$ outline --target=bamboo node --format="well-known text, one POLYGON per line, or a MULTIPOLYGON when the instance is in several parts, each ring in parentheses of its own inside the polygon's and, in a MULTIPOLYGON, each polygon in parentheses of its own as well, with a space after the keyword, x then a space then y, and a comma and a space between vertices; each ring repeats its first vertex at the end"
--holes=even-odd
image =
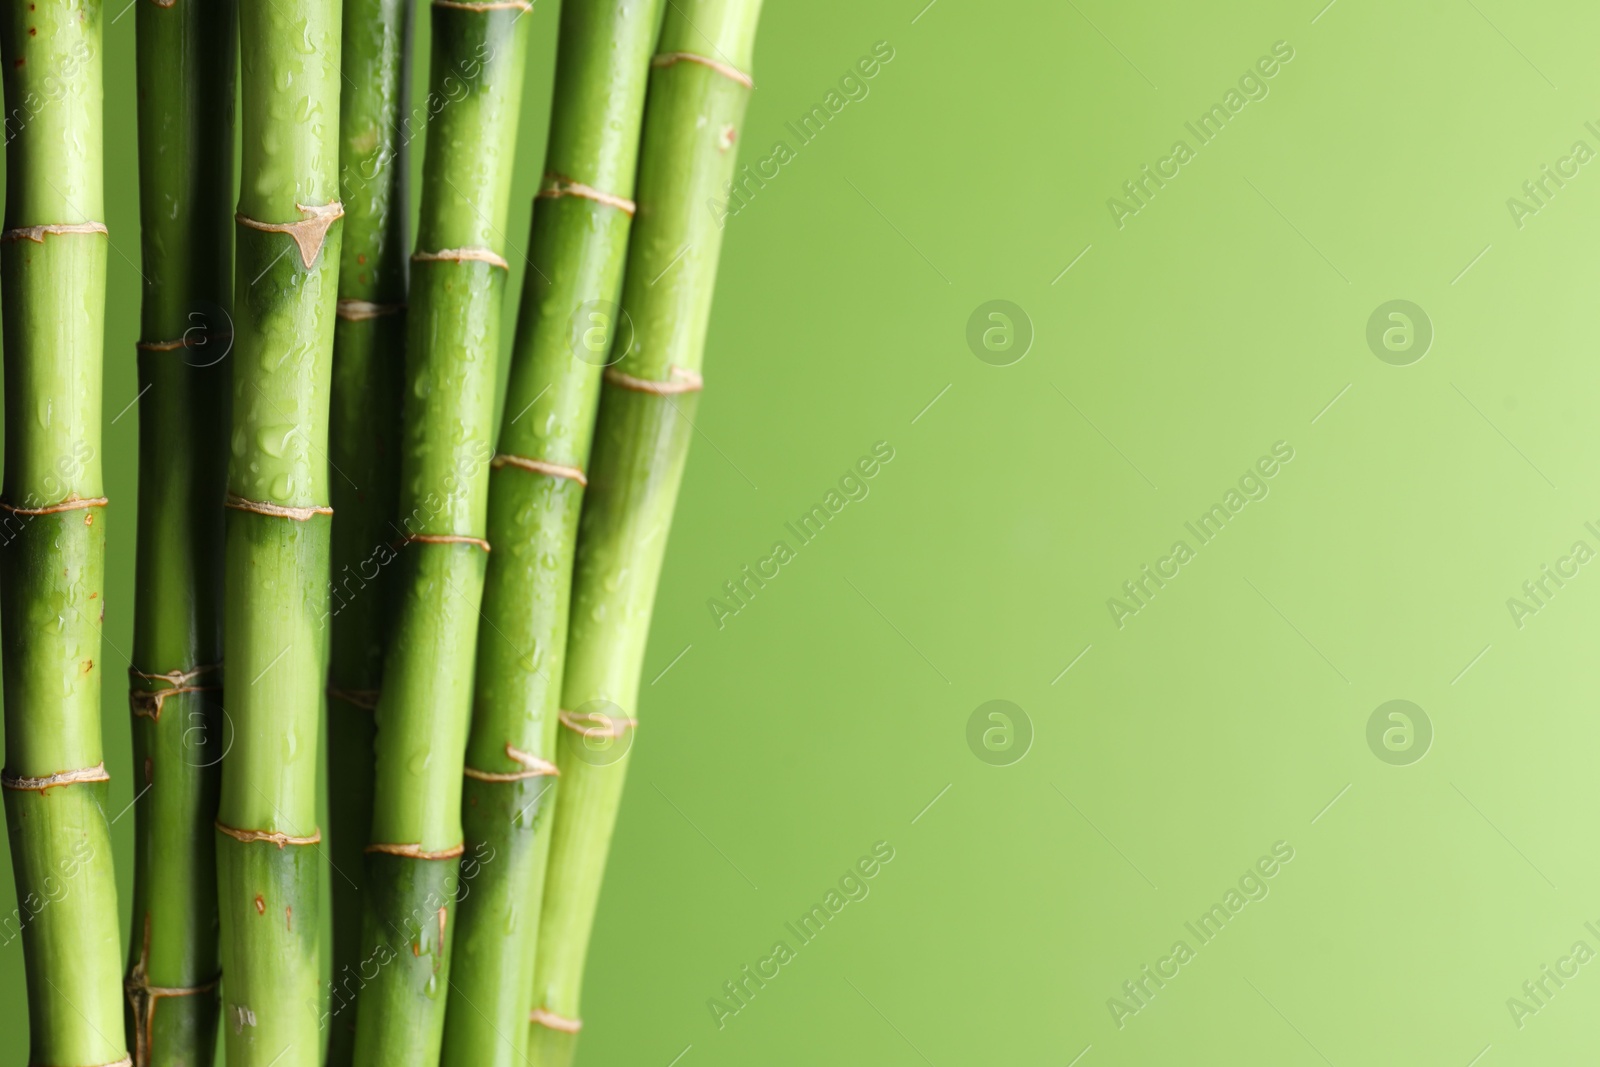
POLYGON ((530 1012, 529 1021, 548 1028, 571 1034, 576 1034, 582 1029, 582 1020, 563 1017, 544 1008, 536 1008, 530 1012))
POLYGON ((130 677, 155 682, 165 682, 174 687, 184 686, 205 674, 221 670, 223 664, 219 663, 199 666, 186 670, 176 670, 168 672, 152 673, 143 672, 131 666, 127 669, 130 677))
POLYGON ((291 223, 269 223, 253 219, 240 212, 235 217, 238 223, 247 227, 266 232, 287 234, 294 240, 300 251, 304 267, 309 270, 317 258, 325 240, 326 234, 331 225, 345 214, 341 203, 336 200, 324 205, 295 205, 306 217, 299 221, 291 223))
POLYGON ((367 845, 364 849, 364 853, 379 853, 424 860, 438 860, 458 857, 464 853, 464 843, 437 851, 424 851, 419 843, 392 844, 388 843, 376 843, 367 845))
POLYGON ((74 224, 47 224, 9 229, 0 234, 0 243, 9 243, 23 240, 27 240, 43 244, 45 235, 67 235, 100 234, 108 236, 109 232, 104 222, 87 222, 74 224))
POLYGON ((616 208, 631 217, 636 214, 636 204, 632 200, 602 191, 590 186, 551 172, 546 172, 543 177, 543 184, 535 197, 540 198, 556 198, 567 196, 587 199, 616 208))
POLYGON ((492 2, 463 2, 463 0, 433 0, 432 7, 480 12, 513 9, 531 13, 534 9, 533 4, 525 0, 492 0, 492 2))
POLYGON ((341 299, 337 301, 336 312, 338 318, 347 321, 361 321, 403 313, 407 307, 406 303, 381 304, 357 299, 341 299))
POLYGON ((0 772, 0 786, 12 791, 44 791, 50 788, 81 783, 109 781, 110 778, 103 761, 93 767, 69 770, 38 777, 27 777, 13 776, 6 772, 0 772))
POLYGON ((415 543, 438 544, 470 544, 480 548, 487 553, 491 551, 491 547, 488 541, 484 539, 466 535, 457 535, 449 534, 443 535, 413 534, 406 537, 402 540, 401 544, 415 543))
POLYGON ((661 381, 630 376, 614 368, 608 368, 603 375, 607 382, 618 387, 657 396, 667 396, 700 391, 704 386, 703 378, 697 371, 671 365, 668 380, 661 381))
POLYGON ((527 769, 516 772, 488 772, 469 767, 464 768, 464 775, 475 780, 490 782, 509 782, 547 776, 560 776, 559 768, 552 762, 519 750, 507 742, 505 749, 508 758, 527 769))
POLYGON ((224 504, 227 508, 274 517, 279 517, 304 522, 318 515, 333 515, 333 508, 324 506, 293 507, 267 502, 250 500, 229 492, 224 504))
POLYGON ((232 340, 234 336, 233 331, 229 330, 193 330, 186 332, 182 338, 175 340, 147 342, 136 342, 136 350, 141 351, 163 352, 204 346, 215 340, 232 340))
POLYGON ((179 685, 173 687, 155 690, 130 689, 129 695, 132 714, 136 717, 146 717, 158 723, 165 699, 171 697, 190 693, 222 691, 222 687, 214 685, 205 686, 179 685))
POLYGON ((587 738, 620 738, 638 725, 637 719, 633 718, 607 715, 602 712, 574 712, 563 710, 558 715, 561 725, 577 732, 587 738))
POLYGON ((108 506, 109 500, 105 496, 94 498, 76 498, 52 505, 34 508, 16 506, 8 503, 0 502, 0 508, 13 514, 28 516, 40 516, 87 508, 108 506))
POLYGON ((305 837, 296 837, 280 831, 271 831, 233 828, 216 819, 214 823, 215 829, 243 843, 264 842, 275 843, 280 850, 287 845, 315 845, 321 842, 320 828, 314 830, 312 835, 305 837))
POLYGON ((468 247, 470 248, 446 249, 435 252, 415 252, 411 258, 413 262, 448 262, 481 261, 502 269, 509 270, 508 262, 492 250, 484 248, 468 247))
POLYGON ((326 691, 329 697, 342 700, 350 705, 366 710, 376 710, 380 694, 380 690, 354 690, 331 687, 326 691))
POLYGON ((492 469, 499 469, 506 466, 510 466, 562 479, 572 480, 584 487, 588 485, 585 473, 579 468, 554 463, 543 460, 508 454, 497 454, 491 462, 492 469))
POLYGON ((652 60, 652 66, 659 68, 669 67, 679 62, 689 62, 705 66, 747 88, 754 88, 753 78, 748 74, 731 65, 695 53, 678 51, 658 54, 652 60))

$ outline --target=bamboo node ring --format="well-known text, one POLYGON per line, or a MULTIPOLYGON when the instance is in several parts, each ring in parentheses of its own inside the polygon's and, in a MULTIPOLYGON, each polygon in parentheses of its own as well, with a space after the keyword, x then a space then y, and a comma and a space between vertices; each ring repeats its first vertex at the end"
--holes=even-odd
POLYGON ((385 304, 350 298, 337 300, 336 311, 338 318, 347 321, 362 321, 404 313, 407 307, 405 303, 393 303, 385 304))
POLYGON ((543 1026, 547 1028, 571 1034, 576 1034, 582 1029, 582 1020, 563 1017, 544 1008, 536 1008, 530 1012, 529 1021, 543 1026))
POLYGON ((469 767, 464 768, 465 776, 477 780, 489 782, 506 782, 522 780, 530 778, 560 775, 559 768, 552 762, 519 750, 507 742, 505 749, 508 758, 527 769, 516 772, 488 772, 469 767))
POLYGON ((605 370, 604 379, 612 385, 629 390, 659 396, 667 396, 700 391, 704 386, 703 377, 696 371, 671 365, 668 380, 662 381, 634 377, 612 368, 605 370))
POLYGON ((679 62, 688 62, 702 65, 742 85, 748 89, 754 87, 753 78, 748 74, 729 64, 695 53, 679 51, 657 54, 652 60, 652 67, 663 68, 679 62))
POLYGON ((467 248, 446 249, 435 252, 415 252, 411 258, 413 262, 451 262, 480 261, 502 269, 509 270, 509 265, 506 260, 492 250, 485 248, 471 247, 467 248))
POLYGON ((287 845, 315 845, 321 842, 320 828, 315 829, 309 837, 296 837, 283 832, 233 828, 216 819, 214 823, 215 828, 226 835, 244 843, 265 842, 276 844, 280 850, 287 845))
POLYGON ((480 12, 513 9, 531 13, 534 9, 533 4, 525 0, 493 0, 493 2, 463 2, 463 0, 433 0, 432 7, 480 12))
POLYGON ((620 738, 638 725, 638 719, 606 715, 600 712, 574 712, 562 710, 558 716, 561 725, 577 732, 587 738, 620 738))
POLYGON ((585 473, 580 468, 562 465, 542 460, 508 454, 497 454, 491 462, 492 469, 498 469, 509 466, 561 479, 572 480, 584 488, 588 485, 585 473))
POLYGON ((135 346, 138 351, 164 352, 203 346, 215 340, 231 340, 234 335, 232 330, 194 330, 186 333, 184 337, 176 340, 148 342, 137 342, 135 346))
POLYGON ((54 787, 83 783, 109 781, 110 778, 103 761, 93 767, 63 771, 44 776, 34 777, 15 776, 0 771, 0 783, 5 789, 15 791, 44 791, 54 787))
POLYGON ((224 506, 228 508, 273 517, 287 518, 296 521, 305 522, 318 515, 333 515, 333 508, 326 506, 315 506, 299 507, 280 505, 269 502, 251 500, 229 492, 224 506))
POLYGON ((402 540, 402 544, 416 543, 435 544, 468 544, 476 546, 487 553, 491 551, 490 543, 486 539, 465 535, 458 535, 448 534, 444 535, 412 534, 402 540))
POLYGON ((289 223, 269 223, 253 219, 240 212, 235 215, 236 222, 249 228, 266 232, 287 234, 294 240, 300 251, 304 267, 309 270, 317 258, 323 245, 328 230, 334 222, 343 217, 344 211, 341 203, 336 200, 324 205, 309 206, 297 203, 295 207, 307 216, 300 221, 289 223))
POLYGON ((100 234, 108 236, 109 232, 104 222, 87 222, 75 224, 47 224, 9 229, 0 234, 0 243, 9 243, 23 240, 27 240, 43 244, 45 235, 67 235, 100 234))
POLYGON ((458 857, 464 853, 464 843, 437 851, 424 851, 419 843, 392 844, 388 843, 375 843, 367 845, 364 849, 364 853, 381 853, 416 859, 431 860, 448 859, 458 857))
POLYGON ((88 508, 108 506, 109 500, 105 496, 94 498, 76 498, 52 505, 34 508, 17 506, 8 503, 0 502, 0 508, 13 514, 28 516, 40 516, 88 508))
POLYGON ((578 182, 552 172, 546 172, 543 177, 543 184, 535 197, 540 198, 559 198, 565 196, 587 199, 616 208, 631 217, 636 213, 636 204, 632 200, 602 191, 586 184, 578 182))

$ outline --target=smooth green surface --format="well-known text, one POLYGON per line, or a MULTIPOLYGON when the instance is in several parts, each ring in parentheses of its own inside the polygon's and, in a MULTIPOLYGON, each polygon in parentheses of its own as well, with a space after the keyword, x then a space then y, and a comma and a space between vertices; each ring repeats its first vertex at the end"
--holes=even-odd
MULTIPOLYGON (((1587 413, 1600 405, 1591 341, 1600 196, 1592 163, 1517 230, 1505 201, 1592 135, 1600 78, 1588 56, 1600 17, 1576 4, 1375 6, 1246 4, 1076 4, 1160 89, 1152 87, 1067 4, 958 5, 924 4, 765 5, 739 165, 758 166, 781 138, 795 153, 727 224, 692 444, 646 652, 639 728, 586 974, 579 1064, 680 1067, 839 1063, 926 1067, 896 1027, 938 1066, 1014 1062, 1082 1067, 1208 1062, 1327 1067, 1295 1028, 1338 1065, 1467 1067, 1546 1066, 1588 1062, 1600 994, 1590 962, 1517 1030, 1505 1002, 1590 935, 1600 860, 1585 844, 1596 805, 1592 563, 1517 630, 1505 602, 1600 524, 1600 454, 1587 413), (1281 439, 1296 459, 1122 631, 1105 604, 1281 439), (1281 838, 1296 856, 1152 1004, 1117 1030, 1106 1005, 1281 838), (1281 39, 1297 55, 1121 232, 1105 204, 1281 39), (1396 297, 1418 302, 1436 326, 1432 351, 1410 368, 1380 363, 1364 340, 1370 313, 1396 297), (1434 721, 1434 749, 1413 767, 1385 765, 1366 746, 1368 717, 1397 696, 1418 702, 1434 721), (1022 305, 1036 329, 1031 352, 1012 367, 985 366, 964 339, 971 312, 997 297, 1022 305), (1036 731, 1031 752, 1009 768, 981 763, 966 745, 972 711, 998 697, 1022 706, 1036 731), (896 854, 810 945, 785 931, 882 839, 896 854), (786 531, 882 440, 895 453, 808 545, 786 531), (788 129, 882 41, 894 54, 808 145, 788 129), (719 1030, 706 1004, 782 938, 797 955, 719 1030), (783 539, 797 554, 719 630, 706 603, 783 539), (1247 576, 1340 669, 1349 686, 1243 581, 1247 576), (1350 280, 1348 286, 1244 180, 1247 176, 1350 280), (1464 394, 1549 477, 1546 484, 1460 395, 1464 394), (1095 430, 1096 425, 1160 487, 1153 490, 1095 430), (1552 90, 1483 16, 1560 87, 1552 90)), ((137 189, 109 176, 106 395, 108 767, 129 766, 123 651, 131 651, 135 462, 138 382, 137 189)), ((530 205, 540 171, 556 6, 537 4, 506 256, 519 293, 530 205)), ((132 174, 134 11, 106 27, 108 157, 132 174)), ((24 1040, 21 939, 0 945, 0 1020, 24 1040)), ((122 901, 130 899, 134 810, 112 824, 122 901)), ((139 792, 132 775, 115 773, 105 808, 114 819, 139 792)), ((0 877, 0 922, 18 905, 0 877)))
POLYGON ((137 1064, 209 1065, 216 1047, 220 972, 214 831, 225 732, 221 689, 223 512, 232 349, 233 156, 215 148, 232 141, 236 51, 236 7, 230 0, 215 3, 141 4, 137 7, 142 273, 141 341, 155 346, 138 351, 141 390, 138 558, 133 668, 145 674, 177 675, 170 679, 131 678, 132 776, 144 792, 136 813, 135 879, 127 957, 127 1042, 137 1064), (146 989, 194 991, 186 995, 149 994, 146 989))

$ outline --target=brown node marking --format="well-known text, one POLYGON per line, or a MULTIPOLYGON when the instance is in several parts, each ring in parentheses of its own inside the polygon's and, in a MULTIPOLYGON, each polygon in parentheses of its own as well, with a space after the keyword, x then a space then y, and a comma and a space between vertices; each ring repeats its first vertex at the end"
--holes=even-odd
POLYGON ((581 1030, 582 1021, 561 1016, 544 1008, 536 1008, 530 1012, 529 1021, 548 1028, 571 1034, 576 1034, 581 1030))
POLYGON ((637 719, 611 716, 598 712, 588 712, 580 713, 563 710, 557 715, 562 725, 581 734, 587 738, 620 738, 629 730, 639 725, 637 719))
POLYGON ((446 849, 435 851, 424 851, 419 843, 392 844, 388 843, 373 843, 364 848, 364 853, 381 853, 416 859, 433 860, 448 859, 458 857, 464 853, 464 843, 446 849))
POLYGON ((93 767, 69 770, 38 777, 25 777, 13 776, 7 773, 0 773, 0 784, 6 789, 16 791, 44 791, 50 788, 80 783, 91 782, 110 781, 103 761, 93 767))
POLYGON ((75 224, 47 224, 9 229, 0 234, 0 243, 6 243, 27 240, 43 244, 45 235, 109 234, 105 224, 101 222, 87 222, 75 224))
POLYGON ((177 670, 164 673, 148 673, 129 667, 130 677, 166 684, 165 688, 153 690, 130 688, 129 696, 132 714, 137 717, 146 717, 158 723, 164 700, 169 697, 196 692, 219 691, 223 688, 218 685, 195 685, 189 684, 203 675, 221 669, 221 663, 197 667, 187 671, 177 670))
POLYGON ((412 534, 403 539, 401 543, 453 544, 458 543, 475 545, 486 552, 492 551, 490 544, 485 539, 464 535, 440 535, 412 534))
POLYGON ((280 850, 287 845, 315 845, 321 842, 320 828, 316 829, 310 837, 296 837, 283 832, 234 828, 217 820, 213 822, 217 830, 243 843, 262 842, 269 842, 277 845, 280 850))
POLYGON ((87 508, 108 506, 109 500, 105 496, 95 498, 76 498, 52 505, 36 508, 22 507, 0 502, 0 508, 13 514, 29 516, 40 516, 87 508))
POLYGON ((366 710, 375 710, 378 704, 380 690, 352 690, 330 687, 327 691, 329 697, 342 700, 350 705, 366 710))
POLYGON ((507 466, 511 466, 534 472, 577 482, 580 486, 587 487, 587 480, 583 471, 579 468, 552 463, 547 461, 508 454, 497 454, 492 461, 491 466, 495 470, 507 466))
POLYGON ((171 351, 198 346, 202 347, 214 340, 231 340, 234 335, 232 330, 201 330, 186 334, 178 340, 150 342, 137 342, 135 348, 140 351, 171 351))
POLYGON ((131 1056, 126 1055, 120 1059, 107 1064, 99 1065, 97 1067, 133 1067, 133 1061, 131 1056))
POLYGON ((470 248, 447 249, 436 252, 415 252, 411 258, 413 262, 448 262, 481 261, 500 268, 510 270, 507 261, 490 249, 474 247, 470 248))
POLYGON ((495 0, 495 2, 462 2, 462 0, 433 0, 433 6, 438 7, 479 12, 513 9, 529 12, 533 11, 533 4, 525 0, 495 0))
POLYGON ((151 916, 147 911, 144 921, 143 945, 140 957, 123 984, 135 1025, 135 1046, 130 1062, 146 1067, 151 1063, 153 1026, 156 1008, 160 999, 193 996, 215 990, 221 975, 202 985, 193 987, 163 987, 150 985, 148 975, 151 935, 151 916))
POLYGON ((289 234, 299 248, 305 268, 309 270, 320 252, 328 230, 332 224, 344 215, 343 204, 336 200, 328 204, 317 206, 296 204, 296 208, 306 215, 304 219, 291 223, 269 223, 256 220, 237 212, 235 221, 244 226, 266 232, 289 234))
POLYGON ((339 318, 348 321, 361 321, 399 314, 405 311, 408 306, 404 303, 381 304, 357 299, 341 299, 337 301, 336 313, 339 318))
POLYGON ((259 514, 271 517, 280 517, 305 522, 318 515, 333 515, 333 508, 325 506, 293 507, 266 502, 250 500, 229 492, 224 504, 227 508, 259 514))
POLYGON ((543 177, 543 184, 537 194, 537 198, 556 198, 567 196, 587 199, 619 209, 631 217, 636 213, 636 204, 632 200, 602 191, 590 186, 551 172, 546 172, 543 177))
POLYGON ((663 381, 639 378, 625 374, 613 368, 608 368, 604 375, 606 381, 621 388, 658 396, 667 396, 700 391, 704 386, 703 378, 697 371, 672 365, 669 369, 669 380, 663 381))
POLYGON ((518 749, 507 743, 505 749, 508 758, 527 769, 516 772, 488 772, 469 767, 464 768, 465 777, 490 782, 507 782, 545 776, 560 776, 560 771, 554 763, 518 749))
POLYGON ((658 54, 652 60, 652 66, 659 68, 667 67, 679 62, 689 62, 705 66, 747 88, 753 88, 753 80, 750 75, 732 66, 699 54, 681 51, 658 54))

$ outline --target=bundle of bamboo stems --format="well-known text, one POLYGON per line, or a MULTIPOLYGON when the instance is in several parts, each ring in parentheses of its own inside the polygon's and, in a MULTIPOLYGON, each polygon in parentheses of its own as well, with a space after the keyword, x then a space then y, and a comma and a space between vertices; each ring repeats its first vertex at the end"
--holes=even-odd
POLYGON ((71 1067, 212 1063, 220 1029, 230 1067, 565 1065, 574 1059, 584 962, 638 712, 639 670, 693 417, 722 233, 710 203, 732 178, 761 0, 565 0, 561 10, 549 138, 526 253, 506 240, 532 8, 530 0, 433 0, 426 104, 408 109, 411 24, 408 0, 136 0, 143 312, 137 349, 141 390, 131 769, 104 766, 99 719, 106 501, 101 481, 100 390, 108 232, 103 222, 100 0, 0 0, 7 124, 6 218, 0 244, 6 418, 0 582, 6 752, 3 790, 19 899, 44 902, 23 923, 32 1063, 71 1067), (136 864, 125 974, 105 796, 110 775, 131 770, 136 787, 136 864), (494 437, 508 253, 527 261, 497 442, 494 437), (408 150, 424 136, 420 222, 408 257, 408 150), (332 909, 331 965, 322 965, 324 878, 332 909), (241 154, 234 175, 236 54, 241 154))

